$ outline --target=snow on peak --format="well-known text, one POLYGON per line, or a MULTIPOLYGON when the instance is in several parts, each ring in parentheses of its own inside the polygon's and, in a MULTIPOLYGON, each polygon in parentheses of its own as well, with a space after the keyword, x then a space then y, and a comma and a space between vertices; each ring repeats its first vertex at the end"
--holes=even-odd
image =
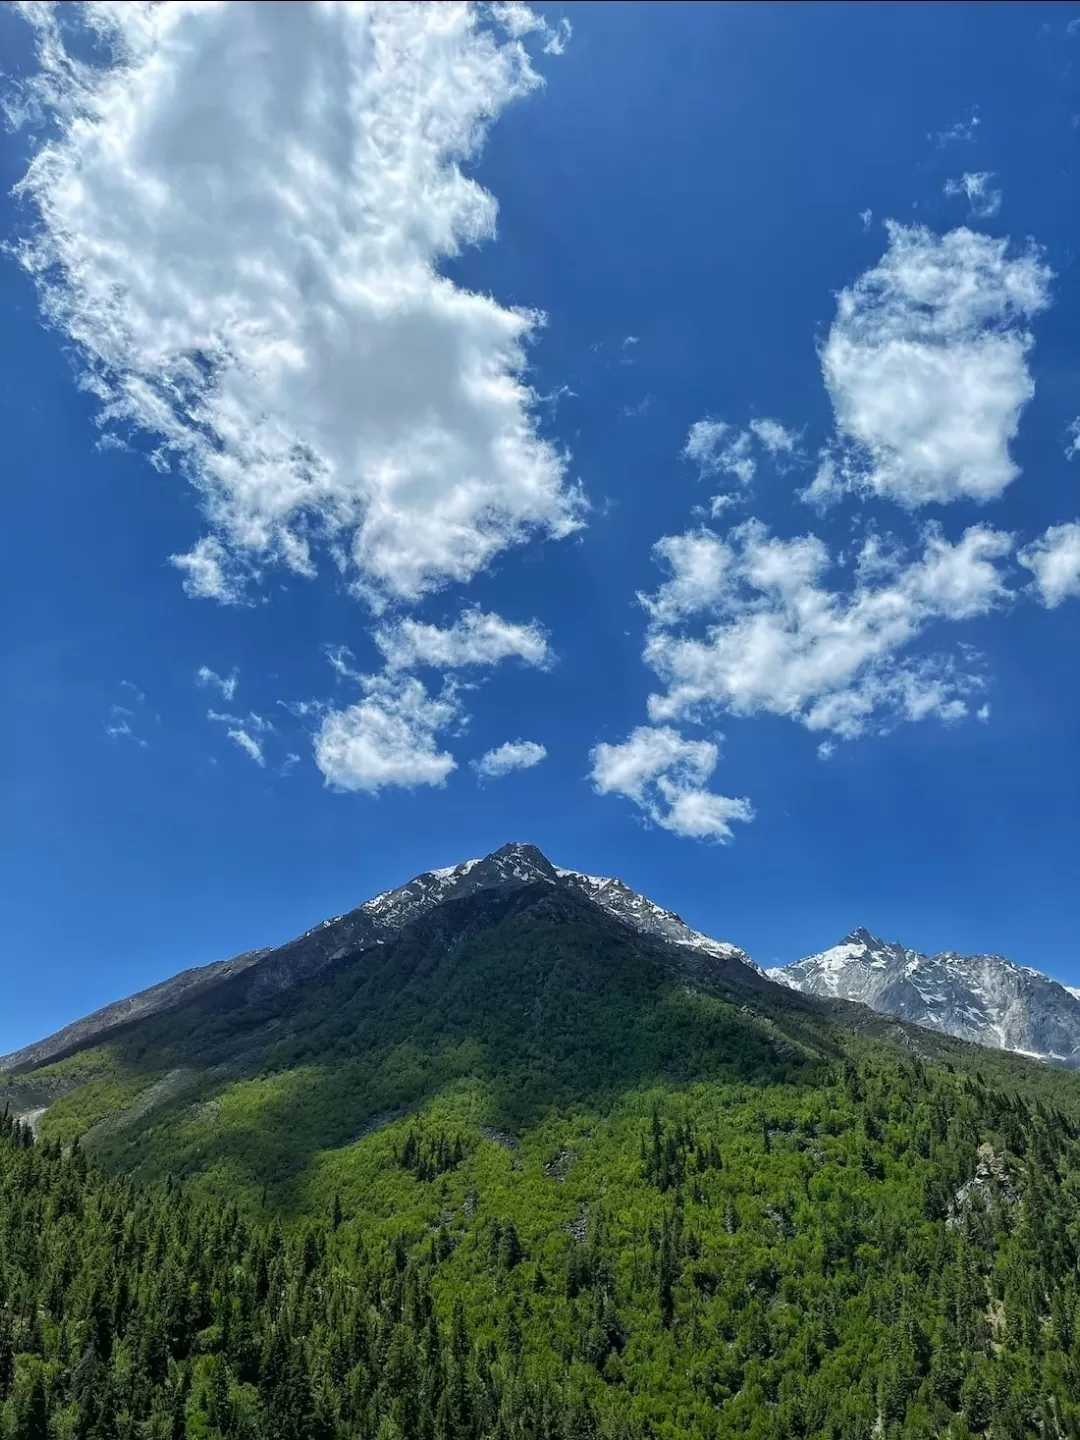
POLYGON ((949 950, 928 956, 894 942, 883 942, 861 927, 851 932, 839 945, 767 972, 770 978, 807 993, 861 1002, 882 1012, 983 1045, 1052 1060, 1080 1068, 1080 991, 1071 991, 1033 968, 1020 966, 997 954, 964 955, 949 950))
POLYGON ((596 876, 554 866, 538 848, 526 842, 510 842, 481 859, 474 859, 422 873, 403 886, 378 894, 359 908, 382 929, 396 929, 437 905, 482 890, 542 882, 572 889, 639 932, 725 960, 737 959, 759 974, 765 974, 740 948, 692 929, 678 916, 631 889, 619 878, 596 876))

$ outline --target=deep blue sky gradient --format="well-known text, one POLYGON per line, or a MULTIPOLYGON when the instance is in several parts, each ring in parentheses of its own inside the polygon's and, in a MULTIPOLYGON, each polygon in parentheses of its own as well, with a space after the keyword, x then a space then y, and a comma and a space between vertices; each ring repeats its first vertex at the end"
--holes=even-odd
MULTIPOLYGON (((1063 431, 1080 409, 1080 277, 1077 270, 1080 35, 1066 36, 1075 5, 600 5, 568 8, 575 34, 564 55, 545 64, 546 87, 499 118, 474 172, 500 202, 499 237, 447 267, 458 282, 549 315, 532 357, 538 392, 570 386, 547 422, 594 505, 588 528, 571 539, 508 552, 466 592, 468 601, 547 626, 560 662, 549 675, 505 666, 484 679, 446 788, 368 796, 332 794, 312 762, 310 732, 275 702, 334 694, 322 645, 343 642, 374 667, 364 612, 325 569, 316 583, 277 574, 252 609, 226 609, 186 598, 168 559, 203 533, 194 493, 135 453, 95 450, 94 402, 79 389, 60 337, 43 327, 31 283, 10 257, 0 257, 0 394, 7 543, 0 576, 1 1052, 30 1041, 94 1007, 186 967, 283 939, 427 868, 484 853, 510 838, 533 840, 557 863, 622 878, 767 966, 828 946, 857 924, 924 950, 996 951, 1080 984, 1080 668, 1075 600, 1050 612, 1032 603, 949 630, 986 653, 991 723, 909 724, 817 759, 818 737, 778 717, 726 718, 717 788, 752 798, 758 818, 725 847, 702 845, 642 825, 629 804, 592 793, 588 749, 641 723, 654 678, 640 661, 644 616, 634 594, 661 579, 649 552, 658 537, 686 529, 707 492, 678 454, 690 425, 704 414, 776 416, 820 445, 832 421, 816 353, 835 311, 835 293, 882 256, 884 217, 947 230, 968 217, 942 185, 962 170, 994 170, 1005 197, 1001 213, 978 228, 1040 243, 1056 274, 1053 307, 1034 322, 1034 395, 1013 448, 1024 474, 993 507, 928 507, 954 539, 975 517, 1029 535, 1077 515, 1080 463, 1064 460, 1063 431), (257 768, 205 718, 209 695, 192 681, 199 665, 241 673, 236 705, 277 716, 268 756, 302 755, 287 779, 257 768), (466 760, 519 733, 545 742, 551 758, 537 769, 478 787, 466 760), (105 736, 109 707, 131 707, 146 749, 105 736), (934 140, 976 107, 981 122, 970 144, 934 140)), ((761 474, 753 511, 786 535, 810 529, 841 545, 851 513, 818 519, 791 495, 809 476, 761 474)), ((26 136, 0 135, 0 237, 12 239, 27 219, 9 190, 26 169, 26 136)), ((0 61, 11 71, 26 60, 26 36, 9 14, 0 18, 0 61)), ((463 596, 454 590, 425 604, 425 618, 450 621, 463 596)))

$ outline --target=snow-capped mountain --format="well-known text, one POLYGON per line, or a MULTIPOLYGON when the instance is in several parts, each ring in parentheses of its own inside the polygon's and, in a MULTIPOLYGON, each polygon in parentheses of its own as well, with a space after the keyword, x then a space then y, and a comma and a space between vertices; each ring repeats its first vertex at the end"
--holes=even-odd
POLYGON ((760 975, 765 974, 741 948, 691 929, 679 916, 631 889, 619 878, 594 876, 554 866, 537 847, 521 842, 511 842, 484 858, 468 860, 454 866, 423 873, 404 886, 377 895, 359 908, 381 926, 397 928, 438 904, 473 894, 480 890, 541 882, 573 889, 638 932, 726 960, 739 960, 760 975))
POLYGON ((927 956, 895 942, 884 942, 862 928, 852 931, 838 946, 766 972, 770 978, 805 993, 861 1002, 878 1011, 985 1046, 1019 1052, 1075 1068, 1080 1066, 1080 997, 1035 969, 1022 967, 997 954, 964 956, 949 951, 927 956))
POLYGON ((171 1010, 221 985, 242 986, 244 1002, 257 1002, 310 979, 338 961, 390 943, 415 922, 444 905, 489 891, 511 891, 527 885, 550 885, 553 891, 571 891, 641 934, 685 949, 696 958, 747 967, 754 984, 760 984, 765 973, 739 948, 691 929, 680 917, 630 889, 622 881, 554 867, 536 846, 513 841, 485 857, 422 873, 400 887, 380 893, 349 912, 329 918, 287 943, 188 971, 91 1014, 42 1041, 0 1059, 0 1073, 39 1065, 97 1042, 106 1035, 152 1015, 171 1010))

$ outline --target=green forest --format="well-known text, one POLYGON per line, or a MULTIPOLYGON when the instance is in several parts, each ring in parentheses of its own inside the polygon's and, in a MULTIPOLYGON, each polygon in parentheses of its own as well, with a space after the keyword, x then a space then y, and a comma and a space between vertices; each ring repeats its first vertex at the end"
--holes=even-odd
POLYGON ((523 906, 454 944, 422 932, 262 1006, 207 1005, 141 1022, 127 1034, 24 1075, 7 1076, 0 1139, 0 1434, 11 1440, 582 1440, 988 1437, 993 1440, 1080 1436, 1080 1085, 1073 1075, 767 987, 746 988, 688 973, 671 954, 609 927, 523 906), (52 1095, 33 1132, 14 1111, 52 1095))
POLYGON ((380 1223, 335 1189, 321 1214, 289 1220, 208 1197, 170 1179, 148 1187, 101 1173, 78 1144, 34 1140, 27 1128, 4 1118, 0 1156, 0 1416, 11 1440, 135 1437, 277 1440, 365 1437, 754 1436, 1080 1436, 1080 1318, 1077 1124, 1059 1111, 990 1089, 978 1078, 918 1064, 846 1061, 818 1088, 706 1085, 636 1096, 598 1137, 579 1121, 548 1130, 550 1154, 539 1168, 501 1140, 404 1120, 379 1131, 379 1167, 395 1200, 380 1223), (575 1184, 574 1219, 553 1229, 533 1196, 540 1185, 561 1197, 576 1176, 575 1146, 595 1140, 586 1202, 575 1184))

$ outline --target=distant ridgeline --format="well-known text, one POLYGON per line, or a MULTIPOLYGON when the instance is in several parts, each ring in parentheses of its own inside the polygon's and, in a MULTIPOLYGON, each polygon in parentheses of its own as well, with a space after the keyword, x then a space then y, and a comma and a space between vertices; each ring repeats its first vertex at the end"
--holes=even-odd
POLYGON ((519 845, 402 887, 284 947, 183 977, 185 983, 12 1058, 1 1080, 9 1110, 0 1123, 0 1435, 5 1440, 480 1440, 680 1437, 1017 1437, 1080 1437, 1080 1076, 999 1051, 987 1051, 855 1005, 771 985, 737 948, 703 937, 619 884, 558 870, 519 845))

